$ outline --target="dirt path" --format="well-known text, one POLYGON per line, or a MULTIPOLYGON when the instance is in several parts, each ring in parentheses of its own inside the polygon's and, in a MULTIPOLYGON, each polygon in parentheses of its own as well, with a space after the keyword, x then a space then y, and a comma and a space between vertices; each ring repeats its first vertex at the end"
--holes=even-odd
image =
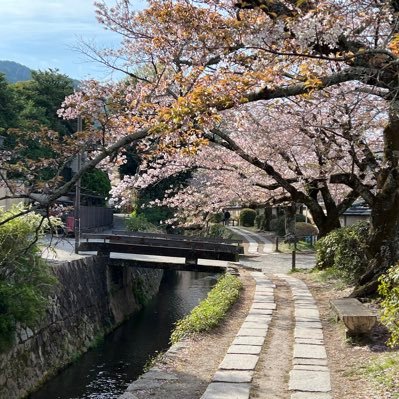
POLYGON ((279 280, 273 280, 276 285, 275 296, 278 311, 273 319, 269 329, 265 344, 254 376, 251 393, 251 398, 268 399, 284 399, 289 398, 288 385, 288 374, 291 369, 292 361, 293 339, 293 331, 294 327, 293 318, 293 305, 291 292, 286 283, 279 280))

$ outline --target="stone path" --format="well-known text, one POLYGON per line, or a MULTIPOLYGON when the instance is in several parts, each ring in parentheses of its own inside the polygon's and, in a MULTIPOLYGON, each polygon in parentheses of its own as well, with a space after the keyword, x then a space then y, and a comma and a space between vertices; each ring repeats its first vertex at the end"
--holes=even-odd
POLYGON ((265 276, 262 272, 253 272, 252 275, 256 282, 256 286, 254 298, 252 306, 235 339, 229 348, 226 355, 214 376, 212 382, 200 399, 246 399, 250 397, 250 392, 253 376, 266 336, 272 315, 276 308, 274 300, 274 291, 275 285, 269 280, 265 276))
POLYGON ((240 228, 234 227, 229 226, 228 229, 240 235, 247 241, 244 243, 248 245, 247 252, 249 254, 258 254, 259 247, 259 243, 255 236, 251 233, 246 230, 240 228))
MULTIPOLYGON (((261 272, 253 272, 252 275, 256 282, 256 289, 253 304, 241 328, 228 350, 226 355, 201 399, 251 399, 251 385, 256 368, 274 312, 278 311, 274 299, 275 284, 261 272)), ((305 283, 295 278, 282 274, 274 276, 287 282, 292 290, 295 308, 294 346, 292 356, 292 368, 289 374, 288 389, 292 399, 332 399, 331 392, 330 373, 328 367, 327 356, 323 340, 323 333, 317 306, 305 283)))
MULTIPOLYGON (((332 399, 330 376, 326 351, 324 344, 322 327, 317 305, 305 283, 293 277, 283 273, 275 273, 275 268, 270 269, 261 258, 255 261, 263 272, 255 272, 251 273, 256 282, 256 288, 252 306, 242 326, 204 394, 200 399, 250 399, 255 370, 261 353, 264 348, 266 337, 274 314, 279 311, 276 307, 274 297, 276 285, 272 282, 271 278, 277 278, 286 282, 291 290, 294 303, 294 344, 292 352, 292 365, 289 374, 288 388, 290 399, 332 399)), ((254 253, 255 243, 268 239, 261 238, 254 233, 235 228, 233 230, 252 242, 252 249, 250 253, 254 253)), ((287 261, 279 255, 275 256, 270 254, 262 257, 272 257, 272 262, 276 264, 287 261)), ((309 256, 308 261, 308 267, 313 267, 313 258, 309 256)), ((254 262, 246 260, 246 264, 254 262)))

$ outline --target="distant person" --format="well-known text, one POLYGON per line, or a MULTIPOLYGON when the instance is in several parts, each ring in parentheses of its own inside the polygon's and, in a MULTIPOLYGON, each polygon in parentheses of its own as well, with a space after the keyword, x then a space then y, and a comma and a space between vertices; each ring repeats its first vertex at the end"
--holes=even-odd
POLYGON ((227 210, 224 213, 224 225, 229 225, 229 222, 231 215, 227 210))

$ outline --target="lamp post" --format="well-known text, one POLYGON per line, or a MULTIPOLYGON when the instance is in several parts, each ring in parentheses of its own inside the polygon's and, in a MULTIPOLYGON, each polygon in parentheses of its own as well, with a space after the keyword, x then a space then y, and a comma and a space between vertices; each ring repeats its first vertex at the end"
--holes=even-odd
MULTIPOLYGON (((81 227, 80 224, 80 212, 81 182, 81 178, 79 178, 76 183, 75 190, 74 218, 74 223, 75 245, 75 253, 78 254, 78 250, 80 242, 81 227)), ((82 155, 80 151, 77 156, 77 173, 79 173, 81 168, 82 155)), ((80 132, 82 131, 82 118, 78 116, 77 125, 77 131, 80 132)))

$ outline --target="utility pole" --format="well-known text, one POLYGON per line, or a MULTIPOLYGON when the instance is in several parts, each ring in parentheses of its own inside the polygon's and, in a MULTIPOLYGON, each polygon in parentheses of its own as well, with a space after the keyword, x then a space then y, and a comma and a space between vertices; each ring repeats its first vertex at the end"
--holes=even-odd
MULTIPOLYGON (((80 224, 80 213, 81 191, 81 179, 79 178, 76 183, 75 190, 75 194, 74 215, 75 219, 74 220, 75 247, 75 253, 78 254, 78 250, 80 242, 81 227, 80 224)), ((81 150, 77 155, 77 173, 79 173, 81 169, 81 165, 82 155, 81 150)), ((77 122, 77 131, 80 132, 82 131, 82 119, 79 115, 77 122)))

